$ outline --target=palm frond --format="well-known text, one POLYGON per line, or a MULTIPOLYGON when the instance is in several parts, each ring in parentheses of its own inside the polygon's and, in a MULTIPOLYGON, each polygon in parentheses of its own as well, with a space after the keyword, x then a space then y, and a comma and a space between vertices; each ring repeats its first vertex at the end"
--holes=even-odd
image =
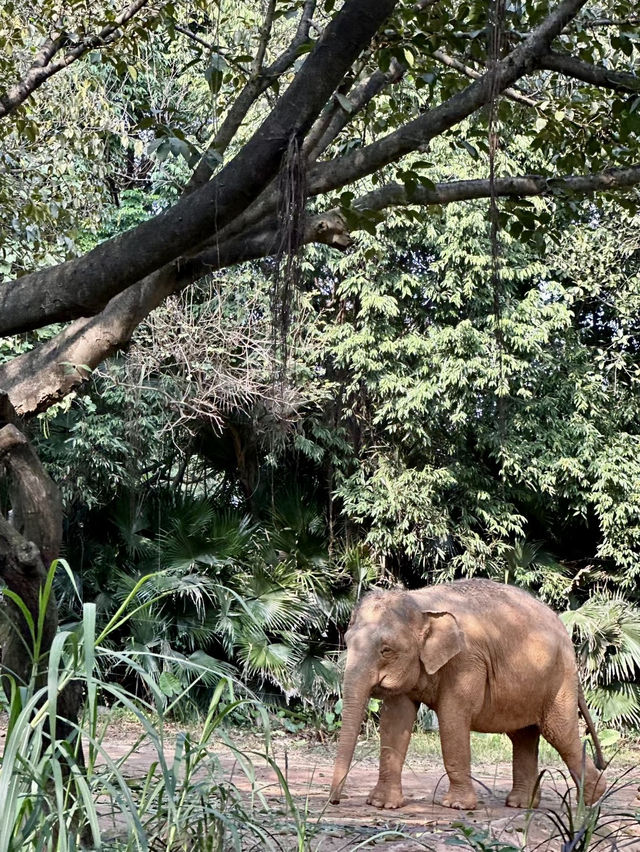
POLYGON ((233 510, 218 511, 205 499, 195 499, 183 504, 174 514, 168 527, 160 536, 160 550, 163 563, 168 567, 175 570, 186 570, 198 564, 221 568, 234 560, 245 558, 251 548, 254 527, 249 517, 233 510))
POLYGON ((234 678, 237 674, 235 668, 229 664, 212 657, 201 650, 196 650, 186 658, 181 659, 178 670, 179 675, 184 682, 189 683, 199 678, 205 686, 215 687, 221 678, 234 678))
POLYGON ((619 593, 598 592, 577 609, 563 613, 561 617, 575 642, 583 679, 589 693, 594 699, 593 706, 603 719, 619 724, 636 724, 640 719, 640 687, 636 686, 640 673, 640 610, 619 593))
POLYGON ((614 727, 629 727, 636 728, 640 727, 640 684, 625 683, 607 687, 598 687, 585 690, 585 697, 588 705, 603 722, 614 727))
POLYGON ((293 673, 300 695, 304 697, 312 695, 320 680, 331 689, 336 689, 340 680, 340 673, 336 665, 326 657, 323 648, 317 652, 307 646, 304 654, 296 663, 293 673))
POLYGON ((239 642, 237 650, 238 656, 248 677, 254 677, 258 675, 277 681, 278 677, 284 674, 290 661, 291 653, 291 648, 284 644, 276 642, 270 642, 264 634, 255 633, 252 637, 245 637, 239 642))
POLYGON ((156 553, 156 543, 151 539, 142 533, 149 528, 149 521, 142 507, 138 505, 132 506, 128 495, 116 502, 111 511, 111 520, 116 528, 129 556, 137 560, 141 558, 152 558, 156 553))

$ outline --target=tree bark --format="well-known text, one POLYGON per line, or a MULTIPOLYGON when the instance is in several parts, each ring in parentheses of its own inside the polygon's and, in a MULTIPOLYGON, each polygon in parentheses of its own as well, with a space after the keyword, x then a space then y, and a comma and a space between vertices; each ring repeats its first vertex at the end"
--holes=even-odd
MULTIPOLYGON (((35 673, 35 687, 39 689, 46 684, 48 655, 58 624, 57 606, 53 594, 43 602, 42 595, 50 564, 58 555, 62 538, 62 505, 59 490, 44 469, 34 450, 19 427, 17 418, 6 393, 0 391, 0 473, 8 478, 12 517, 10 521, 0 513, 0 577, 8 589, 20 597, 36 627, 34 637, 19 606, 7 597, 0 603, 1 670, 6 694, 11 695, 10 677, 19 685, 27 685, 35 673), (45 607, 41 635, 37 634, 43 603, 45 607), (35 659, 34 639, 39 642, 39 658, 35 659)), ((77 737, 77 726, 81 696, 77 684, 71 682, 58 696, 57 712, 59 717, 58 737, 72 741, 77 737)), ((82 763, 82 752, 79 748, 78 758, 82 763)))
POLYGON ((19 428, 16 414, 6 393, 0 391, 0 433, 13 435, 13 445, 6 446, 3 461, 10 480, 10 497, 13 514, 12 527, 25 541, 32 543, 38 548, 41 560, 46 568, 58 556, 62 539, 62 504, 58 488, 46 472, 33 448, 19 428))
POLYGON ((540 59, 540 67, 549 70, 580 80, 594 86, 632 94, 640 92, 640 77, 630 72, 621 72, 601 66, 588 63, 576 57, 565 54, 550 51, 540 59))

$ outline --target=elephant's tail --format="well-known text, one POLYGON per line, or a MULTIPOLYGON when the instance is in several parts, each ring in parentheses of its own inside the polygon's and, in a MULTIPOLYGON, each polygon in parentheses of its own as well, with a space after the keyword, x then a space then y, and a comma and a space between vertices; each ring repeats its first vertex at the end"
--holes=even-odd
POLYGON ((581 685, 578 686, 578 704, 580 712, 584 719, 594 744, 595 754, 595 761, 596 768, 602 771, 606 768, 606 762, 603 755, 601 747, 594 724, 588 709, 581 685))

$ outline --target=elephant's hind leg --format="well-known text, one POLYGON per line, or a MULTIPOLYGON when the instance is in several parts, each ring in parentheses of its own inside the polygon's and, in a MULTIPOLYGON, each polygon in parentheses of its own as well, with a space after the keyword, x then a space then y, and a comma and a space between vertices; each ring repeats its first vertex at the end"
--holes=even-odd
POLYGON ((534 725, 508 733, 513 746, 513 760, 512 764, 513 778, 513 786, 506 800, 506 806, 520 808, 537 807, 540 800, 540 793, 536 783, 538 776, 538 751, 540 732, 538 726, 534 725))
POLYGON ((367 803, 379 808, 400 808, 404 803, 401 781, 401 774, 413 726, 417 715, 418 705, 404 694, 384 698, 380 718, 380 755, 379 778, 375 788, 371 792, 367 799, 367 803))
POLYGON ((585 804, 590 805, 597 801, 606 791, 606 779, 603 773, 598 770, 580 740, 578 726, 577 701, 573 690, 562 688, 547 712, 541 726, 542 735, 559 753, 566 764, 577 786, 582 787, 585 804))

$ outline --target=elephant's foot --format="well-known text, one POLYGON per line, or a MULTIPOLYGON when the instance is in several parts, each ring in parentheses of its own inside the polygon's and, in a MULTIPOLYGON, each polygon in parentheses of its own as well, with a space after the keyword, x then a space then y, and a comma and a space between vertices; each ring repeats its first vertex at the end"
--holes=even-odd
POLYGON ((379 782, 366 799, 367 803, 377 808, 386 809, 395 809, 400 808, 406 803, 400 786, 393 785, 382 785, 379 782))
POLYGON ((474 810, 477 806, 477 796, 472 787, 462 786, 455 786, 451 785, 448 792, 444 797, 442 802, 445 807, 462 810, 474 810))
POLYGON ((506 806, 514 808, 538 808, 540 801, 540 792, 538 788, 534 796, 531 790, 514 787, 508 795, 506 801, 506 806))
POLYGON ((598 801, 605 793, 607 785, 605 775, 595 769, 593 774, 589 775, 584 784, 584 801, 586 805, 591 805, 598 801))

